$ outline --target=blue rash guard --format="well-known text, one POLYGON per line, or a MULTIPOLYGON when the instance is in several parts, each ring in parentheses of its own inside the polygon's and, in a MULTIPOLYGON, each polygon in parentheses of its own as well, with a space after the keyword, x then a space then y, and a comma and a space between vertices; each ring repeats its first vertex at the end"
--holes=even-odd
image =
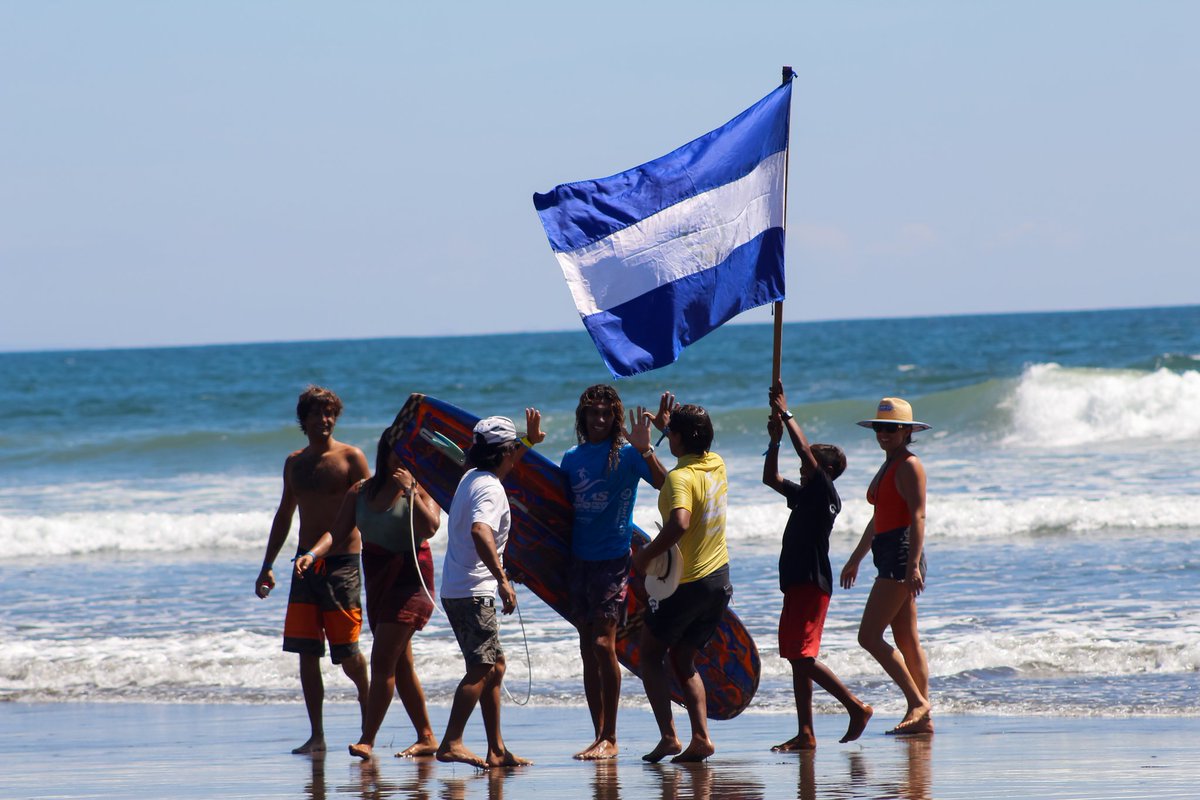
POLYGON ((639 480, 651 481, 650 469, 645 459, 632 445, 625 443, 620 450, 618 467, 609 474, 607 468, 611 445, 605 442, 597 444, 586 443, 573 447, 564 454, 561 466, 568 476, 574 507, 574 519, 571 545, 574 558, 589 561, 598 561, 621 557, 628 553, 630 547, 631 521, 639 480))

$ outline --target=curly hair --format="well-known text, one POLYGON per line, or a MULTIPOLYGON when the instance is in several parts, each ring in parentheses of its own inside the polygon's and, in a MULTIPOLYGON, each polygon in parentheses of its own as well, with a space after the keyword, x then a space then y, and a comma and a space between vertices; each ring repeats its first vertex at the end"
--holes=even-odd
POLYGON ((612 429, 609 434, 610 450, 608 458, 607 471, 611 472, 618 467, 620 459, 620 451, 625 442, 622 424, 624 417, 624 406, 615 388, 605 384, 598 384, 589 387, 581 394, 576 411, 575 430, 578 444, 586 444, 589 440, 587 433, 587 408, 601 403, 610 405, 613 417, 612 429))
POLYGON ((299 396, 296 408, 296 415, 301 431, 305 432, 305 420, 310 411, 315 407, 329 407, 333 412, 335 419, 339 417, 343 409, 343 404, 340 398, 332 391, 326 388, 310 384, 299 396))

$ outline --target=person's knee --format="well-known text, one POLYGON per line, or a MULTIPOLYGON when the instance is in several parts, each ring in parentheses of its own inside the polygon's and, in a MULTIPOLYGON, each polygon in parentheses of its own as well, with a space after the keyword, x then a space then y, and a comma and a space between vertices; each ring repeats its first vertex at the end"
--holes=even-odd
POLYGON ((677 650, 671 650, 669 655, 672 668, 677 678, 681 683, 690 679, 696 672, 694 663, 695 649, 691 648, 682 648, 677 650))
POLYGON ((799 658, 790 659, 791 665, 794 673, 805 676, 810 676, 815 671, 816 657, 801 657, 799 658))
POLYGON ((871 651, 878 649, 881 644, 886 644, 883 639, 882 632, 866 628, 859 629, 857 640, 859 645, 866 650, 871 651))

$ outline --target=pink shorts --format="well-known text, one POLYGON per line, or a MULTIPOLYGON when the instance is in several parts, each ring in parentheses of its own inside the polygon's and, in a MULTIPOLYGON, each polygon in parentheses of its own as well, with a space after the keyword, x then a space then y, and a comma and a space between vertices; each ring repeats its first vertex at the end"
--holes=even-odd
POLYGON ((780 656, 790 660, 804 658, 818 658, 822 635, 831 595, 824 592, 816 584, 802 584, 789 587, 785 592, 783 610, 780 618, 778 635, 780 656))

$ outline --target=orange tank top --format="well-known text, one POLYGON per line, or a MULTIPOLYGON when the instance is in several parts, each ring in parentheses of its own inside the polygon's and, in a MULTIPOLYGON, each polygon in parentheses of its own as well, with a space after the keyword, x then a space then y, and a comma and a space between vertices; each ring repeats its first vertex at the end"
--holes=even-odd
POLYGON ((876 535, 896 529, 908 527, 911 523, 911 515, 907 504, 896 487, 895 474, 896 469, 903 459, 897 459, 887 467, 877 483, 868 488, 867 501, 874 506, 874 526, 876 535))

